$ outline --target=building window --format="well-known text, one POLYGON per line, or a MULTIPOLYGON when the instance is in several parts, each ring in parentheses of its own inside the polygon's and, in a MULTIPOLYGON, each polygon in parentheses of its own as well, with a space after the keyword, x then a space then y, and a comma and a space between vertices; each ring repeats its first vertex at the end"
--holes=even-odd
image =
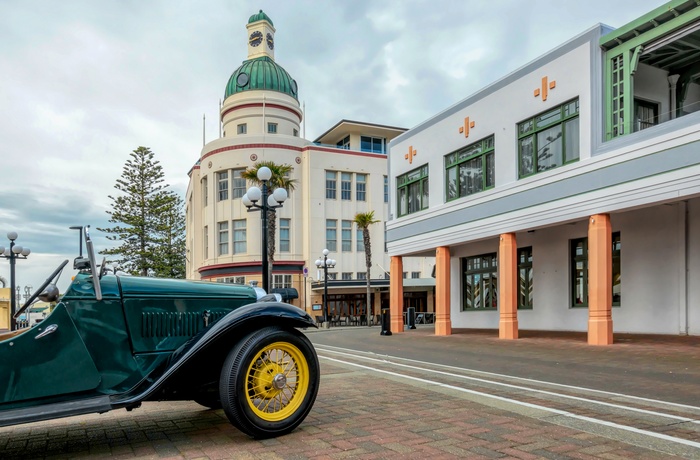
POLYGON ((428 208, 428 198, 429 180, 428 175, 429 169, 427 164, 423 166, 403 175, 397 177, 398 213, 399 217, 419 211, 428 208))
POLYGON ((241 176, 246 169, 234 169, 232 172, 232 199, 241 198, 246 192, 246 180, 241 176))
POLYGON ((268 125, 267 132, 271 134, 276 134, 278 125, 277 123, 268 123, 268 125))
POLYGON ((350 137, 349 135, 344 137, 344 138, 337 142, 337 147, 341 149, 344 149, 349 150, 350 148, 350 137))
POLYGON ((366 180, 367 174, 356 174, 356 201, 366 201, 366 180))
POLYGON ((351 173, 342 172, 341 175, 341 200, 351 200, 352 177, 351 173))
POLYGON ((290 218, 279 218, 279 242, 280 240, 279 248, 279 252, 290 252, 290 218))
POLYGON ((337 173, 333 171, 326 171, 326 199, 336 199, 337 181, 337 173))
POLYGON ((497 307, 497 255, 494 253, 471 257, 462 258, 463 300, 462 310, 479 310, 490 309, 495 310, 497 307))
POLYGON ((359 227, 356 231, 356 251, 364 253, 365 249, 364 238, 364 233, 362 229, 360 228, 359 227))
POLYGON ((352 280, 352 272, 343 272, 341 275, 341 279, 344 280, 352 280))
POLYGON ((361 151, 364 152, 378 153, 382 154, 385 153, 385 139, 381 138, 366 136, 361 136, 361 151))
POLYGON ((208 226, 205 226, 203 230, 203 251, 204 259, 208 259, 208 252, 209 246, 208 241, 209 243, 208 232, 208 226))
POLYGON ((352 230, 353 222, 349 220, 343 220, 341 224, 342 226, 341 232, 342 248, 342 252, 347 252, 352 251, 352 230))
POLYGON ((247 123, 237 124, 237 134, 241 135, 242 134, 247 134, 247 123))
POLYGON ((403 272, 402 275, 403 275, 402 277, 403 279, 407 279, 408 277, 408 272, 403 272))
POLYGON ((217 172, 218 194, 218 201, 228 200, 228 190, 229 186, 228 181, 228 171, 217 172))
POLYGON ((299 130, 294 128, 293 131, 293 136, 295 137, 299 137, 299 130))
POLYGON ((292 275, 286 274, 282 275, 278 274, 273 275, 272 287, 273 289, 278 288, 292 288, 292 275))
POLYGON ((247 223, 245 219, 238 220, 234 220, 232 223, 233 231, 233 246, 234 254, 242 254, 247 252, 247 223))
POLYGON ((366 274, 366 272, 357 272, 356 277, 357 280, 365 280, 367 279, 366 274))
MULTIPOLYGON (((579 238, 571 241, 572 303, 573 307, 588 307, 588 238, 579 238)), ((621 243, 620 232, 613 232, 612 237, 612 306, 621 306, 621 243)))
POLYGON ((327 219, 326 222, 326 247, 329 251, 334 252, 332 251, 337 251, 337 220, 327 219))
POLYGON ((337 280, 337 273, 335 272, 328 272, 327 275, 328 275, 327 278, 329 281, 332 280, 337 280))
POLYGON ((224 255, 228 254, 229 245, 228 222, 220 222, 217 224, 218 230, 218 255, 224 255))
POLYGON ((658 110, 659 104, 639 99, 634 99, 635 131, 639 131, 658 124, 658 110))
POLYGON ((202 199, 202 203, 205 208, 208 204, 208 178, 204 177, 201 181, 202 199))
POLYGON ((388 203, 389 199, 389 185, 388 176, 383 176, 384 190, 384 202, 387 203, 388 203))
POLYGON ((555 168, 579 159, 579 101, 576 99, 518 124, 519 177, 523 178, 533 174, 555 168))
POLYGON ((245 284, 245 276, 236 276, 234 277, 226 277, 218 278, 217 277, 216 282, 220 283, 235 284, 245 284))
POLYGON ((420 272, 414 271, 412 272, 411 273, 411 277, 412 279, 416 279, 420 278, 420 272))
POLYGON ((533 309, 533 282, 532 247, 527 247, 518 249, 518 270, 519 276, 518 299, 518 309, 533 309))
POLYGON ((445 156, 446 180, 447 187, 446 196, 448 201, 469 195, 494 187, 495 183, 495 159, 494 136, 491 136, 445 156))
POLYGON ((621 241, 620 232, 613 232, 612 237, 612 306, 621 306, 621 241))

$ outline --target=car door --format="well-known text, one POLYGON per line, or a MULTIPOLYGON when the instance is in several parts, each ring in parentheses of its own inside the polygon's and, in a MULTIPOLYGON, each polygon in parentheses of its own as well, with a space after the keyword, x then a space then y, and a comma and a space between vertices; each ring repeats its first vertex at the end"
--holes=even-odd
POLYGON ((86 391, 94 389, 100 384, 100 376, 86 347, 64 305, 59 303, 52 313, 42 322, 20 334, 0 342, 0 403, 4 403, 86 391))

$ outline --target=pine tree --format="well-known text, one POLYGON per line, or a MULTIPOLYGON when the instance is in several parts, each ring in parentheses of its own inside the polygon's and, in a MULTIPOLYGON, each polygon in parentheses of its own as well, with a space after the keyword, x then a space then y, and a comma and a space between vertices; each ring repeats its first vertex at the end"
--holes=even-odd
POLYGON ((182 213, 182 200, 166 188, 162 167, 151 150, 145 147, 139 147, 131 153, 114 188, 122 193, 117 196, 109 196, 113 203, 113 209, 106 211, 110 216, 109 223, 118 224, 110 228, 97 228, 108 234, 106 239, 122 243, 116 247, 102 251, 101 254, 120 256, 116 261, 120 269, 135 275, 146 276, 160 274, 184 274, 184 262, 181 269, 167 266, 166 261, 176 261, 180 259, 173 256, 176 247, 184 260, 184 218, 175 218, 178 213, 182 213), (180 243, 183 249, 177 248, 180 243))
POLYGON ((154 266, 155 276, 169 278, 185 278, 186 274, 185 269, 185 228, 184 201, 176 194, 172 192, 168 192, 169 196, 169 201, 165 206, 163 211, 161 221, 158 227, 156 237, 158 244, 157 244, 154 256, 155 261, 154 266))

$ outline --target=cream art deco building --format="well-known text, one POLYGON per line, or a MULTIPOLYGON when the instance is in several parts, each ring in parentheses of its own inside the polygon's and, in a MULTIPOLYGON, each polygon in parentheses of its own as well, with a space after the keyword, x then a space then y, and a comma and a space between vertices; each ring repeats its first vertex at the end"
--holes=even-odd
MULTIPOLYGON (((388 257, 384 249, 384 231, 389 198, 386 145, 406 129, 342 120, 312 142, 300 137, 303 115, 299 100, 299 85, 274 59, 275 29, 271 19, 261 11, 251 17, 247 25, 248 58, 234 71, 225 87, 225 97, 220 112, 223 136, 206 144, 190 174, 190 181, 186 196, 187 278, 223 282, 246 283, 261 280, 261 213, 249 212, 240 199, 251 185, 240 174, 261 160, 294 166, 290 176, 296 183, 284 205, 276 211, 275 262, 271 272, 272 288, 281 290, 286 300, 314 315, 321 315, 323 281, 314 263, 327 247, 337 266, 329 271, 329 308, 334 315, 348 317, 364 313, 366 293, 365 260, 362 236, 352 221, 356 213, 373 211, 380 222, 370 227, 374 263, 370 273, 374 314, 389 300, 388 257)), ((431 276, 435 258, 416 258, 406 269, 406 302, 425 312, 432 312, 434 283, 431 276)))
POLYGON ((387 223, 387 246, 391 257, 392 331, 404 330, 393 314, 401 312, 402 288, 393 275, 414 257, 436 256, 436 334, 447 335, 454 328, 496 328, 501 338, 516 339, 521 329, 587 331, 589 344, 612 344, 614 332, 700 335, 700 189, 700 5, 697 1, 673 0, 616 30, 604 25, 595 26, 399 136, 390 143, 391 220, 387 223))

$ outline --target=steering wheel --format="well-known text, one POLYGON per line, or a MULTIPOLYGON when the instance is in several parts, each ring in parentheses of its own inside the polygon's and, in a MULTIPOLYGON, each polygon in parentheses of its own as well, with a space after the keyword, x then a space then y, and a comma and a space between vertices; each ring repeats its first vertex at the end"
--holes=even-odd
POLYGON ((45 281, 31 296, 26 302, 18 311, 14 313, 13 318, 18 318, 34 301, 55 278, 60 274, 62 270, 68 262, 67 258, 66 260, 58 266, 58 267, 45 281))
POLYGON ((106 271, 106 257, 103 257, 100 267, 98 278, 99 279, 100 279, 105 275, 106 271))

